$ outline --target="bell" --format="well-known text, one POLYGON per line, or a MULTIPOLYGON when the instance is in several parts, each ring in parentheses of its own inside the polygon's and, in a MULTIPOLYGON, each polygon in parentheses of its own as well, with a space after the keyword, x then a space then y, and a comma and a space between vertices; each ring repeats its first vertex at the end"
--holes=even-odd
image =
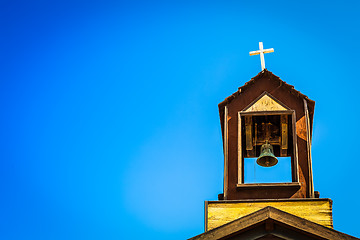
POLYGON ((270 167, 275 166, 278 162, 278 160, 273 153, 273 148, 266 140, 266 143, 261 146, 261 151, 260 155, 257 159, 257 164, 264 167, 270 167))

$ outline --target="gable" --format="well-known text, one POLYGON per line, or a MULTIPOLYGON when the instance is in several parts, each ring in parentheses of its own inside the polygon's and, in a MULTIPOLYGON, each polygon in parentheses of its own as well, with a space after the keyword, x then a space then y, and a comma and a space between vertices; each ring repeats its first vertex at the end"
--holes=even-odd
POLYGON ((293 99, 292 102, 296 101, 302 106, 304 101, 306 101, 309 109, 310 125, 310 130, 312 133, 312 127, 314 111, 315 103, 314 101, 310 99, 305 95, 298 91, 291 85, 282 80, 271 72, 265 69, 258 74, 249 81, 242 86, 238 88, 238 90, 228 97, 218 105, 221 125, 223 134, 223 130, 225 106, 230 106, 230 104, 240 97, 241 106, 238 111, 245 109, 250 103, 265 91, 269 92, 274 96, 281 102, 285 104, 292 109, 296 108, 289 103, 289 99, 293 99))
POLYGON ((250 112, 269 111, 280 111, 289 110, 289 108, 284 105, 277 100, 268 93, 266 92, 263 93, 263 94, 259 96, 256 100, 243 110, 245 112, 250 112))

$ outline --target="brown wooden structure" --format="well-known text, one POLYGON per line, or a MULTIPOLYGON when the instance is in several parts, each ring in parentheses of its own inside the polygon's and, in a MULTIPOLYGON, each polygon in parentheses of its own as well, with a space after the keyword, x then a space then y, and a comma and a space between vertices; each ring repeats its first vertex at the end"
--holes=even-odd
MULTIPOLYGON (((358 239, 333 229, 332 208, 332 200, 327 198, 319 199, 319 193, 314 191, 312 171, 311 146, 313 118, 315 102, 286 83, 269 71, 265 69, 256 76, 219 104, 219 108, 224 150, 224 193, 219 195, 219 201, 205 201, 205 232, 190 239, 193 240, 204 240, 227 239, 231 240, 244 239, 262 240, 289 239, 358 239), (263 154, 262 147, 270 145, 273 153, 270 159, 286 157, 291 160, 291 181, 287 182, 257 183, 244 183, 244 158, 256 158, 263 154)), ((274 166, 265 161, 261 166, 274 166)))
POLYGON ((314 198, 311 156, 311 136, 315 102, 311 100, 275 75, 271 72, 265 69, 230 96, 219 104, 219 109, 224 148, 224 189, 223 200, 250 199, 308 198, 314 198), (275 156, 291 156, 292 176, 292 182, 284 183, 260 184, 244 184, 244 157, 257 157, 260 153, 260 146, 265 143, 265 137, 274 147, 275 156))

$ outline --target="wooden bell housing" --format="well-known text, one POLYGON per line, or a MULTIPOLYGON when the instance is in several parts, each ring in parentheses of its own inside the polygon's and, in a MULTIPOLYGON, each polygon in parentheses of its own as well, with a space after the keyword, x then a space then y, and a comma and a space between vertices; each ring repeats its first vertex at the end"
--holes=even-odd
MULTIPOLYGON (((242 146, 243 147, 242 151, 245 157, 251 158, 259 156, 260 152, 260 147, 267 142, 273 146, 275 155, 283 157, 291 156, 293 153, 293 135, 292 123, 293 111, 286 109, 287 110, 271 111, 258 111, 254 112, 240 111, 239 116, 241 124, 241 132, 243 141, 242 146)), ((264 92, 260 97, 260 99, 264 97, 270 97, 270 93, 264 92)))
POLYGON ((219 108, 223 139, 224 147, 224 200, 250 199, 308 198, 314 198, 311 156, 311 144, 312 122, 315 102, 299 92, 269 71, 265 69, 230 96, 219 104, 219 108), (244 158, 256 158, 260 155, 261 146, 267 142, 271 144, 275 157, 291 157, 291 182, 277 183, 244 183, 244 158))

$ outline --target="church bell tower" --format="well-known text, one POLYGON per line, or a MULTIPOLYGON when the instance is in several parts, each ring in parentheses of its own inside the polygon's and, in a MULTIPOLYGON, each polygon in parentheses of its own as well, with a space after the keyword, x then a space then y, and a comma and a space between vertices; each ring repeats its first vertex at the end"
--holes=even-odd
POLYGON ((222 130, 224 153, 224 194, 219 198, 225 200, 256 199, 314 198, 315 194, 313 186, 311 151, 311 142, 313 115, 315 102, 296 90, 269 71, 265 69, 219 104, 220 119, 222 130), (247 162, 255 158, 257 164, 264 168, 272 168, 284 161, 288 162, 289 167, 283 174, 290 175, 286 182, 264 183, 248 183, 245 169, 247 162))
MULTIPOLYGON (((263 49, 263 45, 260 41, 258 51, 250 52, 250 55, 260 55, 262 71, 234 93, 219 104, 219 108, 224 150, 224 193, 219 198, 223 200, 256 199, 311 198, 315 197, 313 185, 311 151, 311 140, 314 109, 315 102, 311 100, 265 68, 264 53, 269 53, 275 51, 271 49, 263 49), (287 170, 280 174, 290 176, 285 181, 266 183, 261 182, 255 183, 249 183, 246 168, 252 158, 257 158, 256 163, 265 168, 273 168, 279 161, 289 166, 287 170)), ((275 172, 267 171, 267 174, 279 174, 275 172)), ((267 175, 265 170, 262 175, 267 175)))
POLYGON ((262 71, 218 105, 219 109, 224 155, 224 181, 223 190, 217 201, 205 201, 205 232, 190 239, 330 239, 358 239, 351 236, 333 230, 332 207, 332 200, 327 198, 320 198, 318 192, 314 191, 311 150, 312 133, 315 102, 295 89, 265 68, 264 53, 271 53, 274 49, 263 49, 263 44, 259 43, 259 51, 250 52, 250 55, 260 55, 262 71))

